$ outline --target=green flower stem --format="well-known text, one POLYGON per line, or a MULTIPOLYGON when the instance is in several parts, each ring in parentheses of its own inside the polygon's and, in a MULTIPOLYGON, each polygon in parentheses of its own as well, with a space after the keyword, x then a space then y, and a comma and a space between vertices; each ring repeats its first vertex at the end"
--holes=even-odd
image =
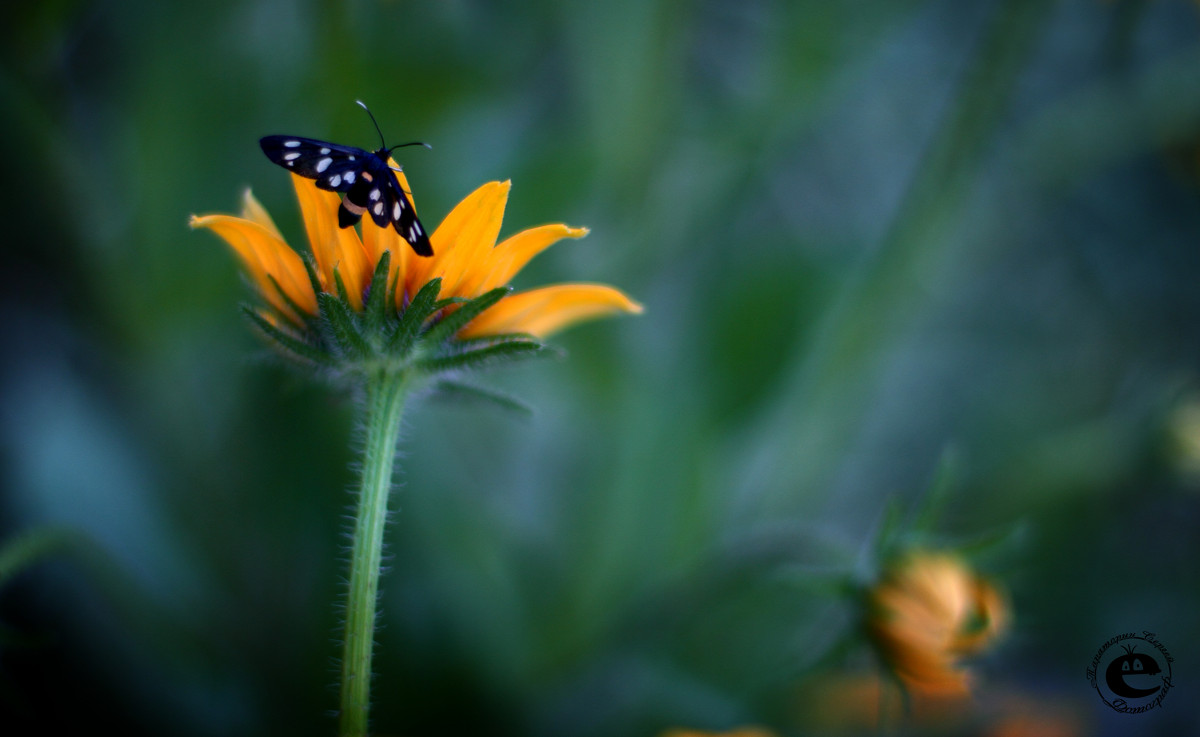
POLYGON ((362 479, 353 536, 341 674, 341 700, 339 734, 343 737, 363 737, 367 736, 372 655, 378 586, 385 524, 401 418, 409 382, 409 373, 380 370, 368 377, 366 387, 366 446, 362 466, 362 479))

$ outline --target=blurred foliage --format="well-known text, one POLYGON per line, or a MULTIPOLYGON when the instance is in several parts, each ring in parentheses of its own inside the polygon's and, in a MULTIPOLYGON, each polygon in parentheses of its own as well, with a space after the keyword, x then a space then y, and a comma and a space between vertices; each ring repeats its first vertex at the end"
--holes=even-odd
MULTIPOLYGON (((258 136, 286 132, 372 147, 376 134, 354 100, 367 101, 390 140, 430 140, 435 149, 402 151, 421 217, 431 225, 482 181, 514 180, 505 233, 553 220, 592 228, 587 240, 560 244, 530 265, 515 286, 585 278, 618 285, 648 307, 644 316, 582 327, 557 340, 570 357, 497 373, 497 384, 536 407, 530 420, 467 404, 419 402, 407 417, 378 638, 375 726, 381 734, 650 735, 675 724, 718 730, 758 722, 787 735, 806 732, 802 675, 861 662, 862 647, 828 658, 856 615, 827 581, 863 569, 890 498, 915 503, 951 445, 960 469, 939 520, 951 538, 1022 529, 1016 549, 982 562, 1012 592, 1015 622, 1007 645, 982 664, 984 706, 995 693, 1065 705, 1093 734, 1124 735, 1131 718, 1107 711, 1083 676, 1094 649, 1117 632, 1151 629, 1173 650, 1180 672, 1200 667, 1198 599, 1200 484, 1180 472, 1170 443, 1172 410, 1196 387, 1200 342, 1200 8, 1184 0, 594 3, 220 2, 197 4, 55 0, 0 9, 6 288, 0 298, 0 544, 41 529, 70 530, 85 552, 33 561, 0 589, 0 733, 77 733, 103 726, 128 735, 321 735, 333 732, 335 639, 354 451, 354 400, 305 383, 269 359, 236 307, 249 295, 222 243, 185 227, 190 212, 229 211, 249 184, 295 243, 302 231, 288 181, 257 149, 258 136)), ((1196 701, 1181 693, 1136 723, 1147 734, 1181 734, 1197 721, 1196 701)))

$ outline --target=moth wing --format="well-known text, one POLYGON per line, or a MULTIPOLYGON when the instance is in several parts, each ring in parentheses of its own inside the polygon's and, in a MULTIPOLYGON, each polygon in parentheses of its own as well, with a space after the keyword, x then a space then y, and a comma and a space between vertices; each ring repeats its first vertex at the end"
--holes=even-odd
POLYGON ((413 249, 419 256, 433 256, 433 250, 428 235, 416 215, 413 206, 406 193, 397 186, 395 193, 398 202, 403 204, 397 213, 394 209, 393 226, 400 235, 413 249))
POLYGON ((359 148, 339 145, 319 140, 293 136, 272 135, 260 138, 260 146, 269 160, 304 177, 316 180, 319 188, 335 191, 347 191, 359 177, 362 169, 369 161, 370 153, 359 148))
POLYGON ((378 212, 373 207, 370 211, 377 225, 384 229, 390 224, 397 232, 413 249, 419 256, 433 256, 433 251, 427 233, 417 217, 412 203, 407 194, 401 187, 393 171, 389 168, 386 175, 386 180, 383 192, 384 208, 378 212))

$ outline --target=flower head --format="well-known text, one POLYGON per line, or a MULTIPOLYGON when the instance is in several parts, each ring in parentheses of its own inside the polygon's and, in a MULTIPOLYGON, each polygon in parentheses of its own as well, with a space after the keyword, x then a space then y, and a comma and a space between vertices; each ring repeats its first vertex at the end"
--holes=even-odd
POLYGON ((878 583, 868 591, 868 631, 879 653, 909 689, 927 694, 964 695, 968 692, 968 673, 960 663, 962 657, 980 651, 992 643, 1007 622, 1008 610, 998 590, 979 578, 957 557, 940 552, 914 551, 889 566, 878 583))
MULTIPOLYGON (((274 312, 300 326, 306 315, 318 315, 316 286, 324 293, 337 294, 336 281, 341 278, 351 307, 361 311, 374 270, 385 252, 391 252, 389 282, 396 285, 396 308, 403 310, 430 279, 442 278, 437 298, 471 299, 506 284, 536 255, 563 238, 583 238, 589 230, 554 224, 529 229, 496 243, 511 183, 493 182, 483 185, 456 206, 431 236, 435 256, 423 258, 410 251, 392 228, 381 228, 364 218, 361 236, 352 228, 337 227, 338 194, 318 189, 314 181, 292 174, 310 248, 317 284, 311 282, 303 259, 287 245, 269 215, 249 191, 245 192, 241 216, 223 215, 192 216, 191 227, 211 229, 227 241, 274 312)), ((460 337, 477 337, 507 333, 525 333, 541 338, 581 321, 621 312, 641 312, 641 307, 615 288, 594 284, 558 284, 509 295, 483 312, 460 331, 460 337)), ((409 189, 404 173, 397 173, 401 186, 409 189)))
MULTIPOLYGON (((417 366, 428 373, 465 366, 473 359, 490 360, 536 352, 545 337, 578 322, 618 313, 639 313, 642 308, 617 289, 601 284, 574 283, 553 285, 510 294, 509 282, 534 256, 563 238, 583 238, 588 229, 551 224, 524 230, 496 244, 511 183, 490 182, 477 189, 453 209, 431 236, 434 256, 421 258, 408 247, 393 228, 380 228, 369 218, 362 219, 362 232, 338 226, 339 195, 318 188, 314 181, 292 174, 310 250, 308 260, 288 246, 269 215, 249 191, 245 192, 241 216, 218 214, 191 217, 191 227, 211 229, 231 246, 266 303, 266 309, 251 312, 250 317, 288 353, 312 362, 345 367, 348 361, 375 365, 381 360, 417 366), (486 353, 462 348, 483 345, 486 353)), ((409 189, 404 173, 397 174, 401 187, 409 189)))

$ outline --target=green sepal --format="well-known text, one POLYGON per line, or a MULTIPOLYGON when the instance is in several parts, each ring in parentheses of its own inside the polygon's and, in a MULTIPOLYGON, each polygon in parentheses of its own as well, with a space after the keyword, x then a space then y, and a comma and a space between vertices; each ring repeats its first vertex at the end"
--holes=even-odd
POLYGON ((368 291, 368 297, 363 310, 365 328, 368 335, 379 335, 386 322, 389 291, 388 285, 389 267, 391 255, 391 251, 384 251, 377 264, 368 291))
POLYGON ((345 286, 343 279, 341 278, 339 268, 335 265, 333 272, 333 278, 334 278, 337 295, 341 300, 349 305, 350 301, 348 294, 348 291, 345 286))
POLYGON ((897 554, 898 543, 902 535, 902 512, 900 503, 894 496, 887 499, 871 545, 873 553, 873 563, 881 568, 891 558, 897 554))
MULTIPOLYGON (((502 342, 523 341, 528 342, 541 343, 540 339, 530 333, 505 333, 458 339, 454 342, 454 347, 459 350, 471 350, 478 346, 486 346, 502 342)), ((560 351, 542 343, 548 350, 560 351)))
POLYGON ((447 341, 472 320, 511 292, 511 287, 503 286, 491 290, 477 297, 462 303, 459 309, 443 318, 428 330, 422 340, 430 345, 437 346, 447 341))
POLYGON ((296 326, 307 330, 312 328, 311 321, 311 315, 297 304, 294 301, 282 288, 273 275, 267 273, 267 277, 278 294, 284 302, 296 315, 302 322, 296 326))
POLYGON ((441 277, 431 280, 422 286, 400 317, 399 323, 389 342, 387 349, 388 353, 403 355, 408 353, 415 341, 425 320, 432 314, 441 285, 441 277))
POLYGON ((447 297, 436 301, 432 307, 431 312, 436 312, 452 305, 463 304, 469 302, 471 298, 459 297, 447 297))
POLYGON ((391 252, 386 252, 375 265, 362 309, 356 311, 351 305, 347 288, 338 268, 333 270, 334 294, 318 289, 319 275, 312 257, 305 257, 305 269, 316 291, 317 315, 311 315, 299 307, 273 278, 271 282, 286 306, 305 322, 302 326, 289 319, 280 323, 250 308, 242 308, 248 318, 286 355, 334 371, 328 377, 362 377, 379 370, 402 372, 416 379, 440 382, 440 391, 479 398, 523 412, 529 411, 526 405, 501 393, 441 379, 438 375, 560 353, 529 334, 517 333, 458 339, 455 334, 512 291, 509 287, 499 287, 474 298, 438 298, 442 283, 441 278, 432 279, 421 287, 403 310, 396 307, 396 296, 401 287, 400 280, 390 280, 391 252), (447 314, 438 314, 449 306, 458 307, 447 314))
MULTIPOLYGON (((386 297, 387 301, 385 307, 386 313, 394 318, 398 313, 398 309, 397 294, 403 277, 398 273, 397 278, 389 283, 386 293, 386 297)), ((391 257, 390 256, 390 251, 385 252, 391 257)))
POLYGON ((371 345, 359 330, 354 313, 346 302, 327 293, 321 293, 318 297, 323 326, 327 338, 341 355, 354 359, 365 359, 374 354, 371 345))
POLYGON ((479 349, 422 359, 415 364, 418 368, 427 373, 436 373, 467 368, 480 368, 506 362, 546 355, 555 353, 540 343, 529 341, 505 341, 479 349))
POLYGON ((938 524, 942 513, 946 507, 961 475, 958 455, 953 448, 947 448, 943 452, 932 480, 919 500, 913 513, 910 528, 915 534, 932 534, 938 524))
POLYGON ((272 324, 251 307, 243 306, 242 311, 267 337, 275 341, 278 346, 295 357, 308 361, 321 366, 326 366, 332 363, 331 357, 325 352, 296 337, 291 335, 272 324))
POLYGON ((461 399, 469 401, 480 401, 490 403, 508 411, 514 412, 528 417, 533 415, 533 407, 522 400, 504 392, 464 382, 448 379, 441 379, 433 385, 432 390, 435 395, 452 399, 461 399))
POLYGON ((304 254, 302 260, 307 275, 315 295, 321 294, 324 290, 320 282, 314 257, 310 254, 304 254))

